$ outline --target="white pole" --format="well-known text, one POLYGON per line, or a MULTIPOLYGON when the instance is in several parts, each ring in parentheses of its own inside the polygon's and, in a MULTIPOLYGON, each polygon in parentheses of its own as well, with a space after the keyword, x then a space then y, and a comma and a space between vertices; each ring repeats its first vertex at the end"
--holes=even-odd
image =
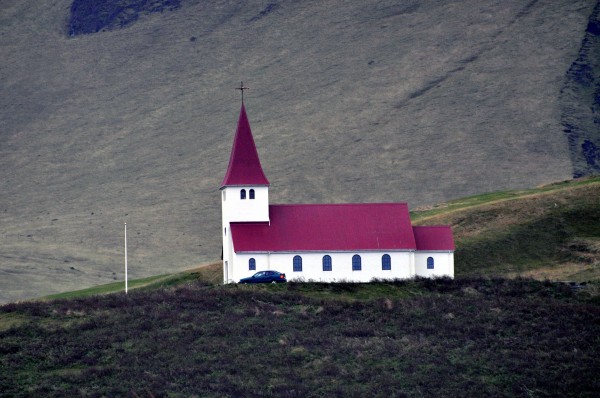
POLYGON ((128 275, 127 256, 127 225, 125 222, 124 226, 124 230, 125 232, 124 237, 125 235, 124 241, 125 251, 125 292, 127 295, 128 289, 128 275))

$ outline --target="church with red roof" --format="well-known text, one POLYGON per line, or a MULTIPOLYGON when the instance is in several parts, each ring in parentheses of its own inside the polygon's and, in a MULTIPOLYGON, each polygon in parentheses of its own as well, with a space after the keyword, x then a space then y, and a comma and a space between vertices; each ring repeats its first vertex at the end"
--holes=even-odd
POLYGON ((263 171, 243 101, 227 170, 221 185, 223 253, 223 283, 231 283, 265 270, 275 270, 286 274, 288 280, 332 282, 341 281, 368 282, 374 279, 401 279, 415 277, 454 276, 454 241, 450 226, 412 226, 407 203, 317 204, 269 204, 269 182, 263 171))

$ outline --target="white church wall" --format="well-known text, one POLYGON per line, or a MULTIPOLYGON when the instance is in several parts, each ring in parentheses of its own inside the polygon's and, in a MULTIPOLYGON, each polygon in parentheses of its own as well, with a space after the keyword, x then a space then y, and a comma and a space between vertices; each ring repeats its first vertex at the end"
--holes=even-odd
POLYGON ((454 277, 454 253, 452 252, 417 251, 415 254, 415 272, 416 276, 426 277, 447 276, 454 277), (428 268, 428 262, 432 262, 433 268, 428 268))
POLYGON ((254 253, 250 254, 246 253, 235 254, 235 262, 234 273, 236 282, 245 277, 253 275, 256 271, 267 270, 274 270, 285 273, 288 280, 296 280, 328 282, 344 281, 363 282, 370 282, 373 278, 382 279, 403 279, 413 277, 411 266, 412 252, 342 252, 322 253, 306 252, 304 253, 274 253, 268 254, 254 253), (385 253, 390 256, 391 270, 382 270, 382 257, 385 253), (330 255, 332 271, 323 271, 323 255, 330 255), (361 270, 353 270, 352 260, 354 255, 359 255, 361 259, 361 270), (298 254, 302 259, 302 271, 294 271, 294 258, 298 254), (249 258, 254 258, 256 265, 256 270, 249 270, 249 258))

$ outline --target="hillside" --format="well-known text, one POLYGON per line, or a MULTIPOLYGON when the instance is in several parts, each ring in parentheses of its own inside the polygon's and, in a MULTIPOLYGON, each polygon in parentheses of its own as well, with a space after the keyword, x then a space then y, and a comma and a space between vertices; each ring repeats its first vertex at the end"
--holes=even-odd
POLYGON ((465 278, 454 281, 447 279, 371 284, 297 284, 257 286, 228 285, 215 287, 201 280, 165 289, 142 289, 118 294, 45 302, 27 302, 0 306, 0 396, 89 397, 118 396, 149 397, 169 396, 236 397, 311 397, 336 396, 402 397, 477 396, 512 397, 548 396, 594 397, 600 387, 596 369, 600 366, 599 333, 600 305, 588 292, 571 290, 568 285, 522 279, 516 280, 465 278))
POLYGON ((448 224, 452 225, 457 247, 455 255, 455 275, 459 277, 492 275, 508 277, 520 276, 531 277, 542 280, 585 281, 600 280, 600 178, 596 177, 553 184, 529 190, 507 191, 458 199, 436 206, 431 209, 413 213, 414 223, 422 225, 448 224))
POLYGON ((469 195, 508 189, 521 189, 570 178, 584 155, 583 175, 594 171, 596 135, 589 113, 572 110, 593 107, 595 67, 597 2, 586 0, 534 1, 491 1, 465 0, 449 3, 434 1, 351 1, 347 2, 195 0, 125 3, 167 5, 159 12, 131 6, 109 26, 94 33, 74 32, 70 0, 7 0, 0 9, 0 237, 0 303, 122 280, 122 228, 127 221, 130 234, 130 272, 136 278, 186 269, 215 259, 220 255, 218 187, 226 166, 239 105, 239 94, 233 89, 242 80, 249 85, 247 108, 274 202, 285 203, 408 201, 415 208, 469 195), (577 128, 582 153, 565 132, 565 120, 577 128), (575 87, 566 77, 575 76, 575 87))

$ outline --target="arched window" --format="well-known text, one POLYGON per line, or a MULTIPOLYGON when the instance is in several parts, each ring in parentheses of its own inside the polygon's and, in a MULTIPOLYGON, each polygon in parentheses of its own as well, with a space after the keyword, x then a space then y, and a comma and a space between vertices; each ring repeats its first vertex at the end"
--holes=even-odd
POLYGON ((296 272, 302 272, 302 258, 299 256, 297 255, 293 257, 293 271, 296 272))
POLYGON ((361 264, 361 259, 360 255, 357 254, 352 257, 352 270, 355 271, 360 271, 362 267, 361 264))
POLYGON ((253 271, 256 270, 256 260, 254 258, 250 258, 249 261, 249 270, 253 271))
POLYGON ((332 271, 332 261, 331 256, 327 255, 324 255, 322 261, 323 267, 323 271, 332 271))
POLYGON ((385 253, 382 257, 382 270, 391 270, 391 259, 390 255, 386 254, 385 253))
POLYGON ((432 257, 428 257, 427 260, 427 269, 434 269, 434 259, 432 257))
POLYGON ((242 200, 246 199, 246 190, 244 189, 243 188, 240 192, 240 197, 242 200))
POLYGON ((255 199, 255 191, 254 189, 250 189, 249 192, 249 199, 255 199))

